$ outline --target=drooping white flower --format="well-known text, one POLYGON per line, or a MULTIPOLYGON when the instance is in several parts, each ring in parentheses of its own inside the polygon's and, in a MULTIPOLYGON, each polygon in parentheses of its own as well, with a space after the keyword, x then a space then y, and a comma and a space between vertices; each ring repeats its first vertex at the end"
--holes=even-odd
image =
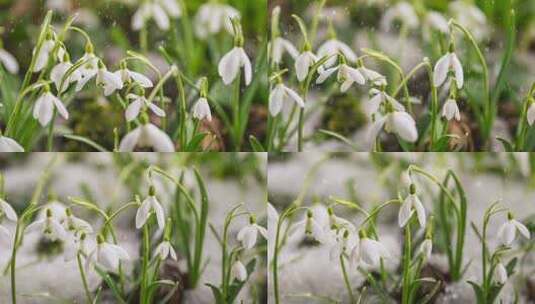
POLYGON ((98 71, 98 65, 99 59, 91 52, 86 52, 79 60, 79 62, 84 62, 79 69, 80 74, 80 78, 77 83, 76 88, 76 92, 80 91, 84 87, 86 83, 96 75, 98 71))
POLYGON ((390 254, 384 245, 380 242, 376 240, 370 239, 365 236, 361 236, 358 243, 352 250, 351 258, 353 262, 353 264, 357 264, 361 262, 368 266, 373 268, 378 267, 381 258, 389 258, 390 254))
POLYGON ((64 251, 63 253, 64 261, 67 262, 71 261, 77 258, 78 253, 81 253, 80 257, 83 258, 88 254, 87 239, 86 241, 87 235, 85 232, 81 232, 78 234, 67 234, 66 240, 64 242, 64 251))
POLYGON ((218 68, 218 72, 220 77, 222 77, 224 84, 227 85, 231 84, 236 78, 238 75, 240 68, 243 68, 244 72, 245 82, 246 86, 250 84, 252 79, 252 66, 250 60, 245 51, 242 47, 238 47, 236 46, 230 51, 222 57, 219 63, 218 68))
POLYGON ((454 117, 459 122, 461 118, 459 109, 455 100, 450 98, 444 104, 442 110, 442 114, 440 114, 448 120, 448 121, 453 119, 454 117))
POLYGON ((343 42, 333 38, 326 41, 318 48, 317 53, 317 58, 322 58, 327 56, 331 56, 327 60, 323 66, 326 68, 333 66, 336 62, 337 58, 336 57, 337 54, 341 54, 350 62, 354 62, 357 60, 357 56, 349 46, 343 42))
POLYGON ((74 70, 65 80, 64 78, 67 72, 73 65, 70 61, 66 60, 66 61, 61 62, 54 66, 50 74, 50 78, 54 83, 58 92, 58 93, 62 93, 68 89, 70 83, 77 82, 81 80, 82 75, 78 69, 74 70))
POLYGON ((448 22, 444 16, 442 14, 435 11, 431 11, 427 13, 425 17, 425 21, 426 25, 436 30, 445 34, 449 32, 449 26, 448 22))
POLYGON ((408 142, 416 142, 418 138, 418 134, 415 122, 411 115, 406 112, 402 111, 394 111, 390 112, 384 116, 377 117, 373 123, 369 133, 369 139, 373 140, 378 136, 380 131, 384 128, 386 132, 398 134, 396 135, 400 136, 404 140, 408 142))
POLYGON ((169 241, 164 241, 159 244, 155 250, 154 255, 159 257, 162 260, 166 260, 169 255, 173 260, 177 261, 177 257, 176 253, 174 249, 169 241))
POLYGON ((233 264, 231 268, 231 280, 236 279, 237 281, 244 282, 247 278, 247 271, 245 267, 241 261, 240 260, 236 260, 233 264))
POLYGON ((250 219, 249 224, 240 229, 237 235, 237 240, 241 242, 243 247, 247 249, 253 248, 256 243, 258 232, 267 240, 268 239, 267 230, 263 227, 258 225, 254 216, 251 216, 250 219))
POLYGON ((428 238, 426 238, 421 244, 417 252, 417 255, 422 255, 425 259, 429 259, 431 255, 432 251, 432 245, 433 247, 432 240, 428 238))
POLYGON ((90 264, 95 264, 100 267, 103 267, 105 270, 110 271, 117 272, 120 260, 129 260, 129 256, 127 252, 121 247, 117 245, 104 242, 103 238, 99 235, 97 238, 97 245, 89 254, 86 263, 86 269, 90 264))
POLYGON ((282 58, 285 52, 287 52, 294 60, 299 54, 299 53, 296 47, 288 40, 280 37, 276 37, 271 43, 271 57, 274 63, 276 64, 280 64, 282 60, 282 58))
POLYGON ((295 65, 296 75, 299 82, 300 82, 304 81, 307 77, 309 73, 309 71, 312 65, 318 60, 316 55, 315 55, 310 51, 305 51, 300 54, 297 57, 295 61, 295 65))
POLYGON ((181 10, 178 4, 175 0, 155 0, 143 3, 135 13, 132 18, 132 29, 136 31, 140 30, 150 19, 154 19, 155 22, 161 30, 168 30, 170 26, 170 22, 169 18, 177 18, 181 16, 181 10))
POLYGON ((405 107, 395 99, 389 95, 384 91, 373 88, 369 92, 371 96, 369 103, 371 104, 370 108, 370 112, 372 113, 376 113, 379 109, 381 105, 386 104, 384 105, 389 104, 397 111, 405 111, 405 107))
POLYGON ((51 120, 53 115, 54 107, 64 119, 69 119, 69 114, 67 110, 61 101, 61 100, 48 91, 46 91, 36 100, 33 111, 33 117, 39 121, 42 126, 46 126, 51 120))
POLYGON ((335 241, 331 248, 329 252, 329 258, 332 262, 333 261, 337 260, 343 254, 349 254, 350 252, 350 248, 352 248, 350 242, 350 234, 349 230, 345 229, 341 229, 335 232, 335 241))
POLYGON ((1 220, 4 216, 9 220, 16 222, 18 218, 16 213, 14 209, 12 208, 10 204, 5 201, 5 200, 0 198, 0 218, 1 220))
POLYGON ((69 208, 65 209, 65 216, 64 218, 60 220, 60 224, 62 224, 67 231, 70 231, 76 233, 74 234, 83 233, 89 234, 93 233, 93 229, 91 225, 88 222, 73 215, 71 210, 72 209, 69 208))
POLYGON ((377 72, 363 66, 358 68, 358 71, 363 75, 366 80, 367 81, 374 85, 379 87, 387 85, 387 81, 385 76, 377 72))
POLYGON ((504 265, 500 262, 496 265, 496 267, 494 273, 494 277, 496 281, 497 282, 502 285, 506 283, 508 278, 507 271, 504 265))
POLYGON ((12 138, 1 135, 0 136, 0 152, 24 152, 24 148, 17 142, 13 139, 12 138))
POLYGON ((406 26, 411 29, 417 28, 419 24, 419 20, 417 15, 413 7, 409 2, 401 1, 386 10, 381 21, 381 25, 383 29, 387 29, 394 21, 398 21, 402 23, 406 26))
POLYGON ((153 103, 148 101, 144 96, 137 95, 132 93, 127 95, 127 99, 132 101, 128 106, 125 112, 125 117, 128 122, 135 120, 138 116, 142 107, 145 107, 149 109, 156 115, 160 117, 166 117, 165 111, 153 103))
POLYGON ((530 126, 532 126, 535 121, 535 103, 532 103, 529 107, 527 113, 527 121, 530 126))
POLYGON ((513 218, 512 214, 510 212, 508 215, 508 220, 501 225, 498 230, 498 237, 501 243, 508 246, 513 242, 516 236, 517 229, 526 239, 530 239, 530 233, 526 226, 520 222, 513 218))
POLYGON ((298 233, 299 235, 303 235, 311 237, 320 242, 324 241, 324 232, 322 227, 314 217, 312 210, 308 210, 304 218, 299 222, 293 225, 289 233, 291 235, 298 233))
POLYGON ((423 229, 426 224, 426 219, 425 208, 416 194, 413 190, 413 185, 411 185, 411 192, 405 199, 400 208, 398 215, 398 223, 400 227, 404 227, 408 222, 412 216, 414 212, 416 212, 419 224, 423 229))
POLYGON ((282 83, 278 83, 271 91, 269 97, 269 109, 272 116, 277 116, 282 109, 283 105, 285 101, 290 100, 294 101, 299 107, 304 108, 305 106, 303 99, 294 91, 286 86, 282 83))
POLYGON ((142 228, 145 224, 149 217, 152 210, 156 217, 159 228, 162 229, 165 227, 165 216, 163 208, 156 197, 154 192, 154 188, 152 186, 149 190, 149 194, 142 203, 140 207, 138 208, 135 219, 136 227, 138 229, 142 228))
POLYGON ((345 92, 355 83, 362 85, 366 84, 365 83, 365 78, 358 69, 351 67, 344 63, 343 63, 335 67, 326 69, 319 72, 319 76, 316 81, 316 84, 320 84, 322 83, 335 72, 338 71, 337 78, 338 82, 342 83, 341 88, 340 86, 341 92, 345 92))
POLYGON ((205 119, 211 122, 212 118, 210 107, 206 98, 202 97, 198 99, 198 101, 194 104, 193 109, 193 117, 200 120, 205 119))
POLYGON ((33 72, 38 72, 45 68, 48 62, 50 54, 54 47, 56 42, 55 41, 51 39, 46 39, 42 44, 36 55, 36 50, 34 50, 35 62, 33 69, 33 72))
POLYGON ((98 86, 102 86, 104 89, 104 95, 107 96, 111 95, 115 90, 119 90, 123 88, 123 82, 121 76, 115 73, 110 72, 104 67, 100 67, 96 75, 96 82, 98 86))
POLYGON ((121 141, 119 147, 119 152, 132 152, 136 146, 141 147, 148 147, 152 148, 157 152, 173 152, 175 151, 173 142, 167 134, 151 123, 147 123, 139 126, 127 134, 121 141))
POLYGON ((194 19, 194 27, 196 35, 200 38, 204 39, 211 35, 219 33, 224 28, 228 33, 233 34, 234 32, 231 20, 236 18, 240 18, 240 14, 238 10, 228 5, 213 2, 209 2, 200 6, 200 7, 194 19))
POLYGON ((50 241, 61 240, 65 239, 66 235, 66 232, 62 225, 59 222, 57 218, 52 216, 52 212, 51 209, 47 209, 45 218, 37 220, 26 227, 26 232, 29 233, 36 231, 41 232, 44 237, 50 241))
POLYGON ((128 68, 124 67, 114 73, 120 76, 120 77, 124 84, 125 83, 131 81, 135 82, 135 83, 144 88, 149 88, 153 86, 153 84, 151 80, 143 74, 129 70, 128 68))
POLYGON ((16 74, 19 70, 19 66, 17 61, 14 56, 5 50, 1 48, 0 49, 0 62, 7 70, 9 72, 12 74, 16 74))
POLYGON ((464 74, 462 66, 457 56, 454 52, 449 52, 442 56, 437 62, 435 66, 433 75, 434 81, 434 86, 437 87, 441 86, 446 80, 450 71, 454 72, 456 84, 458 89, 462 89, 464 82, 464 74))

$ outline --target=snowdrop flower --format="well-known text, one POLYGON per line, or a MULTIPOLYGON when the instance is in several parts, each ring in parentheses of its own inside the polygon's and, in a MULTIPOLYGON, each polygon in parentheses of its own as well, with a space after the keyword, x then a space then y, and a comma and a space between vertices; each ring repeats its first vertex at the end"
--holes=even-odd
POLYGON ((24 148, 17 142, 13 139, 9 137, 3 136, 0 132, 0 152, 24 152, 24 148))
POLYGON ((97 239, 97 246, 89 253, 88 258, 86 262, 86 269, 91 264, 95 264, 102 267, 106 270, 116 272, 118 268, 120 260, 129 260, 129 255, 124 249, 117 245, 112 244, 105 242, 102 236, 98 234, 97 239))
POLYGON ((230 20, 237 18, 240 19, 240 13, 234 8, 228 5, 210 2, 201 5, 194 19, 194 26, 195 32, 199 38, 204 39, 211 35, 219 33, 224 28, 229 34, 234 34, 233 26, 230 20))
POLYGON ((0 62, 7 70, 9 72, 12 74, 17 74, 19 70, 19 66, 17 61, 14 56, 1 47, 1 43, 0 45, 0 62))
POLYGON ((508 246, 513 242, 516 236, 517 229, 526 239, 530 239, 530 233, 526 226, 520 222, 514 219, 512 213, 508 213, 508 220, 501 225, 498 230, 498 237, 501 243, 508 246))
POLYGON ((193 109, 193 117, 199 120, 205 119, 209 121, 213 120, 212 119, 211 111, 208 102, 207 98, 203 97, 202 97, 198 99, 198 101, 194 104, 193 109))
POLYGON ((144 88, 148 88, 153 87, 153 84, 151 80, 143 74, 129 70, 126 66, 122 66, 121 69, 115 72, 121 79, 123 83, 126 83, 131 81, 135 83, 144 88))
POLYGON ((102 63, 101 66, 97 72, 96 77, 96 82, 98 86, 102 86, 104 89, 104 95, 107 96, 111 95, 115 90, 119 90, 123 88, 123 82, 121 76, 117 74, 108 71, 102 63))
POLYGON ((280 37, 276 37, 271 43, 271 57, 273 61, 277 65, 281 63, 283 55, 286 52, 295 60, 299 54, 299 53, 295 46, 288 40, 280 37))
POLYGON ((128 133, 121 141, 119 147, 119 152, 132 152, 136 146, 143 147, 148 147, 152 148, 157 152, 175 152, 174 145, 171 139, 167 134, 151 123, 146 123, 140 125, 133 130, 128 133))
POLYGON ((303 234, 307 236, 311 237, 320 242, 324 241, 323 228, 314 217, 312 210, 308 209, 306 214, 303 220, 297 223, 291 228, 290 235, 292 235, 295 233, 303 234))
POLYGON ((533 102, 529 107, 527 113, 527 121, 530 126, 532 126, 535 121, 535 102, 533 102))
POLYGON ((414 29, 419 26, 419 21, 415 11, 412 5, 408 3, 403 1, 396 4, 388 9, 385 13, 381 22, 382 29, 387 29, 395 20, 399 21, 409 28, 414 29))
POLYGON ((432 251, 432 241, 430 238, 426 238, 421 244, 417 252, 417 255, 422 255, 426 260, 430 258, 432 251))
POLYGON ((268 224, 268 226, 272 226, 270 225, 272 224, 276 225, 279 219, 279 214, 275 208, 272 204, 268 202, 267 205, 268 224))
POLYGON ((362 229, 359 233, 360 238, 358 244, 353 248, 351 256, 353 263, 357 263, 362 262, 366 265, 374 268, 378 266, 381 258, 389 258, 390 256, 389 252, 381 242, 367 238, 364 232, 362 229))
POLYGON ((80 78, 77 83, 75 90, 77 92, 81 90, 89 80, 93 78, 97 73, 99 68, 98 67, 99 60, 92 51, 92 47, 89 43, 86 47, 86 52, 79 60, 79 62, 86 62, 79 67, 80 74, 80 78))
POLYGON ((79 257, 83 258, 88 252, 86 244, 86 239, 87 235, 85 232, 81 232, 78 237, 75 235, 67 235, 67 241, 65 242, 65 246, 63 255, 64 257, 64 261, 67 262, 74 260, 77 256, 79 252, 83 254, 79 257))
POLYGON ((169 255, 173 260, 177 261, 177 256, 175 251, 169 241, 166 240, 159 244, 155 250, 155 256, 157 256, 162 260, 166 260, 169 255))
POLYGON ((349 231, 345 229, 339 232, 343 232, 341 238, 337 233, 336 237, 336 241, 333 247, 330 249, 329 254, 329 258, 332 262, 340 257, 340 255, 348 253, 349 245, 348 246, 349 240, 349 231))
POLYGON ((61 240, 65 239, 66 235, 66 231, 56 218, 52 216, 52 210, 47 208, 46 213, 46 217, 42 219, 36 221, 27 226, 26 231, 28 233, 35 231, 40 231, 46 239, 52 241, 61 240))
POLYGON ((448 121, 453 119, 454 117, 459 122, 461 118, 459 109, 455 100, 450 98, 444 103, 442 111, 442 116, 446 118, 448 121))
POLYGON ((48 62, 50 54, 54 47, 56 42, 54 40, 50 39, 46 39, 42 44, 40 49, 38 51, 36 55, 36 51, 38 50, 34 50, 34 56, 36 56, 34 68, 33 66, 33 72, 38 72, 45 68, 48 62))
POLYGON ((152 18, 160 29, 165 31, 169 29, 170 25, 169 17, 173 18, 177 18, 181 16, 181 10, 175 0, 156 0, 143 3, 135 13, 132 18, 132 30, 138 31, 152 18))
POLYGON ((306 78, 312 65, 318 60, 318 57, 315 55, 309 50, 305 50, 305 51, 298 55, 295 61, 295 65, 296 75, 299 82, 303 82, 306 78))
POLYGON ((456 54, 451 50, 439 59, 435 65, 433 79, 434 77, 434 86, 437 87, 441 86, 446 80, 450 71, 454 72, 457 88, 460 89, 463 87, 464 79, 464 75, 462 66, 456 54))
POLYGON ((401 111, 405 111, 405 107, 395 99, 389 95, 383 90, 379 90, 374 88, 370 90, 371 100, 370 98, 369 103, 371 103, 370 110, 373 113, 377 112, 379 109, 381 105, 386 105, 388 104, 392 106, 394 110, 401 111))
POLYGON ((305 106, 303 99, 294 91, 286 86, 281 82, 276 85, 271 91, 269 97, 269 109, 272 116, 274 117, 278 115, 282 109, 284 102, 288 100, 293 100, 299 107, 304 108, 305 106))
POLYGON ((93 229, 91 225, 86 221, 79 218, 73 215, 71 209, 66 207, 65 212, 66 215, 64 219, 60 220, 60 223, 64 226, 67 231, 71 231, 75 233, 81 232, 84 233, 89 234, 93 233, 93 229))
POLYGON ((344 228, 351 231, 355 232, 356 230, 355 226, 350 222, 342 218, 335 215, 332 207, 327 208, 329 223, 329 229, 339 229, 344 228))
MULTIPOLYGON (((425 18, 425 22, 427 26, 423 26, 425 30, 428 26, 440 32, 445 34, 449 32, 449 26, 448 22, 444 16, 442 14, 435 11, 431 11, 426 14, 425 18)), ((429 31, 426 32, 429 34, 429 31)))
POLYGON ((365 83, 365 78, 358 69, 353 68, 349 66, 345 63, 342 63, 336 67, 326 69, 319 72, 320 74, 316 81, 316 84, 320 84, 322 83, 335 72, 338 71, 337 78, 338 82, 342 83, 340 90, 344 93, 355 83, 362 85, 366 84, 365 83))
POLYGON ((375 71, 369 69, 363 66, 362 66, 358 68, 357 69, 367 81, 378 87, 385 86, 387 85, 387 81, 385 76, 375 71))
POLYGON ((78 69, 74 70, 65 80, 63 79, 66 75, 67 71, 73 66, 67 55, 65 60, 59 63, 53 67, 50 74, 50 78, 54 83, 58 94, 62 93, 68 89, 70 83, 77 82, 81 80, 82 75, 78 69))
POLYGON ((346 44, 334 38, 326 41, 318 48, 317 53, 317 58, 322 58, 328 56, 332 57, 328 59, 323 66, 326 68, 333 66, 336 62, 336 55, 341 54, 350 62, 354 62, 357 60, 357 56, 350 47, 346 44))
POLYGON ((418 221, 421 227, 424 228, 426 224, 426 219, 425 208, 416 194, 416 188, 413 183, 410 187, 410 194, 406 198, 402 204, 399 211, 398 216, 398 225, 402 228, 406 225, 416 210, 418 221))
POLYGON ((244 72, 245 82, 246 86, 250 84, 252 79, 252 68, 250 60, 242 46, 235 46, 234 48, 222 57, 219 63, 218 68, 218 72, 223 81, 225 85, 229 85, 235 80, 238 75, 240 68, 243 68, 244 72))
POLYGON ((33 111, 33 117, 39 121, 42 126, 46 126, 52 119, 53 113, 55 108, 62 117, 67 120, 69 118, 69 114, 67 110, 61 101, 57 97, 50 93, 48 87, 45 87, 45 92, 36 100, 33 111))
POLYGON ((237 236, 237 240, 241 242, 243 247, 247 249, 253 248, 256 243, 257 237, 258 232, 267 240, 268 238, 267 231, 264 227, 260 226, 256 223, 256 219, 254 215, 250 216, 249 224, 245 226, 238 232, 237 236))
POLYGON ((148 101, 144 96, 137 95, 132 93, 127 95, 127 99, 132 100, 132 101, 128 106, 125 112, 125 117, 128 122, 135 120, 138 116, 142 107, 145 107, 149 109, 156 115, 160 117, 165 117, 166 115, 164 111, 154 103, 148 101))
POLYGON ((143 201, 141 205, 138 209, 135 218, 136 228, 139 229, 144 226, 150 215, 151 210, 155 213, 158 225, 161 230, 165 227, 165 219, 164 210, 155 195, 155 188, 151 185, 149 188, 149 194, 147 198, 143 201))
POLYGON ((507 271, 503 264, 500 261, 496 266, 494 273, 494 277, 496 281, 497 282, 502 285, 506 283, 508 278, 507 271))
POLYGON ((237 281, 244 282, 247 278, 247 271, 245 267, 241 261, 240 260, 236 260, 233 264, 231 268, 231 280, 236 279, 237 281))
POLYGON ((372 126, 370 133, 369 138, 373 139, 377 137, 380 131, 384 127, 385 131, 389 133, 394 133, 401 137, 404 140, 410 142, 416 142, 418 138, 418 132, 417 134, 416 124, 413 118, 407 112, 401 111, 394 111, 390 112, 384 116, 376 118, 372 126))

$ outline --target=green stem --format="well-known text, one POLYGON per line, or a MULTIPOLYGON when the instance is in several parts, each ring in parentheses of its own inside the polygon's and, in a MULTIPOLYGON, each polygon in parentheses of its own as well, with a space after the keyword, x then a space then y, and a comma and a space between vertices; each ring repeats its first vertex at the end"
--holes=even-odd
POLYGON ((53 133, 54 129, 54 125, 57 114, 57 111, 54 109, 53 115, 48 127, 47 146, 47 151, 50 152, 53 150, 53 139, 54 135, 53 133))
POLYGON ((150 251, 148 224, 143 225, 143 250, 142 273, 142 281, 140 291, 140 303, 143 304, 148 303, 147 294, 146 295, 148 282, 147 283, 148 275, 148 263, 150 251))
POLYGON ((410 281, 410 273, 411 251, 411 240, 410 219, 405 229, 405 240, 403 266, 403 273, 402 296, 402 304, 409 304, 410 286, 411 282, 410 281))
POLYGON ((241 129, 240 120, 240 87, 241 73, 239 72, 234 83, 233 97, 232 102, 233 115, 234 135, 234 146, 235 144, 234 151, 240 151, 241 141, 241 136, 240 127, 241 129))
POLYGON ((350 304, 354 304, 355 303, 355 299, 353 294, 351 286, 347 273, 343 256, 343 254, 341 254, 339 258, 342 271, 345 284, 348 291, 349 296, 350 300, 350 304))
POLYGON ((93 301, 90 290, 89 289, 85 273, 84 268, 81 261, 81 256, 79 252, 78 251, 77 258, 77 262, 84 289, 88 304, 92 304, 94 302, 93 301))

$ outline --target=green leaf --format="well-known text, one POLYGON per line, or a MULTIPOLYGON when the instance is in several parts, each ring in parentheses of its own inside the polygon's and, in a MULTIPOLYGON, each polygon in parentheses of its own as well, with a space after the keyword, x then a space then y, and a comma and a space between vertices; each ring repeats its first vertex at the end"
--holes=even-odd
POLYGON ((472 287, 476 296, 477 302, 479 304, 486 304, 482 288, 476 283, 472 281, 467 281, 472 287))
POLYGON ((209 134, 207 133, 197 133, 199 134, 195 134, 191 140, 189 142, 186 147, 185 152, 195 152, 200 150, 200 144, 201 144, 203 139, 209 134))
POLYGON ((255 136, 251 135, 249 137, 249 141, 253 152, 264 152, 266 151, 262 145, 256 138, 255 136))
POLYGON ((508 277, 512 275, 514 272, 515 267, 517 263, 518 259, 517 256, 507 263, 506 268, 507 273, 508 277))
POLYGON ((210 287, 215 300, 215 303, 218 304, 224 304, 223 298, 221 290, 217 287, 211 284, 207 283, 206 286, 210 287))
POLYGON ((90 139, 85 137, 71 134, 65 134, 62 136, 68 139, 83 143, 88 145, 100 152, 110 152, 107 150, 103 147, 90 139))

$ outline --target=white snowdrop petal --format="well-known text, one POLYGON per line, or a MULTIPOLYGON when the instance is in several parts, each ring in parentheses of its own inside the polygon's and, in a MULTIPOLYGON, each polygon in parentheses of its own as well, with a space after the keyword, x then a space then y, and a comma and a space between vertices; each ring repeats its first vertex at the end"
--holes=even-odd
POLYGON ((13 208, 4 200, 2 199, 0 199, 0 208, 5 214, 8 219, 15 222, 16 220, 17 222, 17 215, 13 208))
POLYGON ((365 83, 365 79, 363 75, 356 69, 350 67, 346 67, 345 69, 350 78, 355 82, 361 85, 364 85, 365 83))
POLYGON ((334 67, 332 68, 324 69, 324 70, 320 72, 318 77, 316 80, 316 84, 321 84, 335 72, 340 68, 338 67, 334 67))
POLYGON ((311 63, 311 61, 306 52, 301 54, 296 58, 295 65, 297 79, 301 82, 304 81, 308 74, 311 63))
POLYGON ((240 55, 241 65, 242 65, 244 69, 245 85, 247 86, 251 83, 252 79, 252 67, 251 62, 249 58, 243 49, 244 48, 240 48, 240 55))
POLYGON ((255 226, 258 231, 267 241, 268 239, 268 234, 266 228, 263 227, 259 225, 255 224, 255 226))
POLYGON ((137 127, 126 135, 123 138, 120 143, 119 147, 119 151, 122 152, 132 152, 137 144, 138 141, 141 134, 141 127, 137 127))
POLYGON ((135 222, 136 228, 139 229, 145 224, 150 214, 150 211, 151 203, 148 198, 146 198, 138 209, 136 213, 135 222))
POLYGON ((67 120, 69 118, 69 114, 67 110, 61 101, 56 97, 51 95, 51 97, 50 97, 56 108, 58 112, 63 118, 67 120))
POLYGON ((233 278, 241 282, 245 281, 247 278, 247 272, 245 266, 240 261, 236 261, 233 265, 231 270, 233 278))
POLYGON ((53 102, 47 92, 36 102, 34 109, 34 118, 37 118, 40 123, 42 126, 46 126, 51 120, 53 115, 53 109, 54 107, 53 102))
POLYGON ((141 86, 145 88, 148 88, 153 86, 153 84, 151 80, 143 74, 132 71, 129 70, 128 73, 129 77, 130 77, 141 86))
POLYGON ((166 115, 165 111, 159 107, 155 104, 153 103, 149 103, 148 106, 151 111, 156 115, 160 117, 165 117, 166 115))
POLYGON ((398 217, 398 224, 400 227, 404 227, 407 223, 412 215, 412 209, 411 211, 412 204, 410 198, 411 197, 407 197, 402 204, 399 210, 398 217))
POLYGON ((418 196, 414 195, 412 195, 413 208, 414 207, 415 208, 417 215, 418 221, 421 227, 424 228, 425 228, 426 224, 426 216, 425 209, 418 196))
POLYGON ((340 88, 341 92, 344 93, 348 91, 351 86, 354 82, 354 81, 350 79, 346 79, 348 80, 345 80, 342 84, 340 88))
POLYGON ((151 6, 152 10, 153 17, 156 23, 161 30, 167 31, 170 27, 170 23, 169 19, 167 15, 160 5, 154 4, 151 6))
POLYGON ((14 56, 10 54, 10 53, 3 49, 0 49, 0 61, 11 74, 17 74, 19 70, 19 66, 17 61, 14 56))
POLYGON ((502 263, 498 263, 495 269, 495 277, 498 283, 503 284, 505 284, 506 283, 508 278, 506 269, 502 263))
POLYGON ((532 126, 535 121, 535 103, 532 103, 529 107, 528 111, 527 112, 527 120, 529 125, 532 126))
POLYGON ((408 113, 404 112, 397 112, 392 113, 388 116, 391 121, 391 125, 394 129, 397 134, 404 140, 410 142, 414 142, 418 139, 418 134, 416 129, 416 125, 414 120, 408 113))
POLYGON ((8 137, 2 136, 0 136, 0 152, 24 152, 24 148, 18 143, 13 139, 8 137))
POLYGON ((169 136, 164 132, 152 124, 148 123, 150 124, 145 125, 144 128, 148 135, 153 147, 156 152, 175 152, 174 144, 169 136))
POLYGON ((181 10, 179 6, 176 1, 177 0, 159 0, 162 6, 165 10, 169 16, 176 17, 180 17, 181 15, 181 10))
POLYGON ((142 105, 142 101, 138 98, 129 104, 125 112, 125 118, 128 122, 132 121, 138 117, 142 105))
POLYGON ((280 112, 282 108, 283 104, 284 96, 284 89, 281 84, 278 84, 271 92, 269 98, 269 109, 272 116, 277 116, 280 112))
POLYGON ((442 85, 446 79, 449 71, 450 61, 450 53, 447 53, 438 60, 435 66, 434 71, 433 77, 434 87, 438 87, 442 85))
POLYGON ((510 245, 514 240, 516 233, 516 229, 514 225, 508 221, 507 222, 503 224, 498 232, 498 235, 503 245, 510 245))
POLYGON ((232 83, 236 77, 238 73, 240 65, 240 56, 238 48, 235 48, 223 56, 219 63, 218 68, 218 72, 223 81, 226 86, 232 83))
POLYGON ((153 197, 149 197, 149 198, 151 202, 151 206, 154 211, 156 215, 158 225, 160 229, 163 229, 165 226, 165 216, 163 208, 157 200, 156 197, 152 196, 153 197))
POLYGON ((464 75, 462 66, 456 54, 452 52, 451 57, 451 64, 453 68, 456 80, 458 90, 462 88, 464 83, 464 75))
POLYGON ((519 232, 526 238, 529 239, 530 237, 530 233, 528 229, 525 225, 518 221, 513 219, 511 221, 519 232))
POLYGON ((296 92, 291 89, 287 87, 284 87, 284 90, 287 95, 293 100, 297 103, 297 105, 304 109, 305 105, 305 104, 302 98, 296 92))

